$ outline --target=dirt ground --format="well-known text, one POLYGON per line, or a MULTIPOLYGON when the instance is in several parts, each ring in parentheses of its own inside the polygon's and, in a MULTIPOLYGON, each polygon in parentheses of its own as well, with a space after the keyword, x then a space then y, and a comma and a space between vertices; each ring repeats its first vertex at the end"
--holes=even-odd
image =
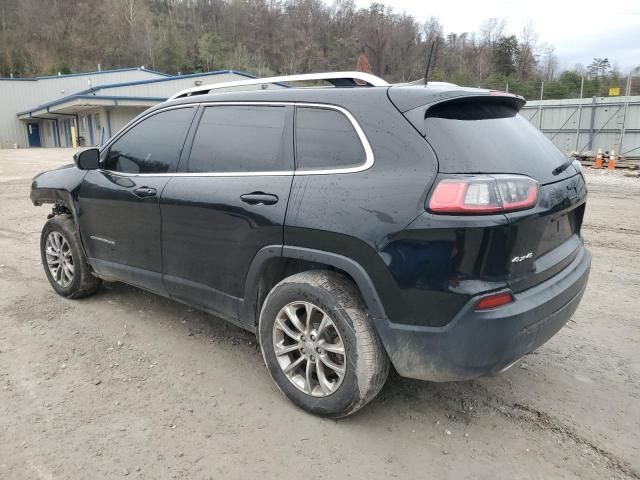
POLYGON ((478 478, 485 479, 612 478, 640 478, 640 184, 640 179, 623 177, 621 173, 587 171, 590 194, 584 233, 593 261, 590 284, 575 317, 556 337, 501 376, 462 383, 434 384, 391 377, 379 397, 357 415, 338 421, 321 419, 301 412, 282 397, 269 378, 253 336, 218 319, 123 284, 107 284, 96 296, 74 302, 55 295, 44 276, 38 250, 39 235, 49 207, 34 208, 28 199, 31 176, 71 161, 71 150, 35 150, 0 150, 0 199, 3 203, 0 241, 0 479, 179 478, 277 478, 285 479, 348 478, 478 478))

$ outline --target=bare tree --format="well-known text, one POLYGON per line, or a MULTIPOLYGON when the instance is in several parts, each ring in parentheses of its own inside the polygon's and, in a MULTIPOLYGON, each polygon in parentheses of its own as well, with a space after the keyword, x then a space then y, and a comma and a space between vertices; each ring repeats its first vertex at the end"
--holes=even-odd
POLYGON ((543 77, 546 80, 551 80, 557 77, 558 69, 558 59, 555 53, 555 47, 546 45, 544 49, 542 56, 541 68, 543 77))
POLYGON ((536 52, 538 40, 538 36, 533 22, 531 20, 523 26, 519 39, 519 55, 517 61, 517 74, 520 79, 525 79, 530 77, 533 73, 535 69, 537 61, 536 58, 536 52))
MULTIPOLYGON (((532 97, 539 91, 539 81, 575 82, 575 75, 563 75, 555 51, 539 41, 533 23, 526 23, 515 40, 503 19, 490 18, 482 22, 477 32, 448 32, 435 16, 420 25, 408 14, 395 12, 381 0, 359 9, 354 0, 58 0, 0 0, 0 75, 33 75, 95 69, 98 63, 107 68, 143 65, 170 73, 234 68, 262 75, 352 69, 361 53, 366 53, 373 72, 392 81, 408 81, 423 75, 431 45, 437 44, 437 54, 431 66, 431 78, 467 85, 504 88, 507 82, 511 91, 532 97)), ((610 65, 598 62, 591 70, 590 91, 602 91, 616 79, 610 65)), ((569 92, 571 88, 549 88, 549 92, 569 92)))

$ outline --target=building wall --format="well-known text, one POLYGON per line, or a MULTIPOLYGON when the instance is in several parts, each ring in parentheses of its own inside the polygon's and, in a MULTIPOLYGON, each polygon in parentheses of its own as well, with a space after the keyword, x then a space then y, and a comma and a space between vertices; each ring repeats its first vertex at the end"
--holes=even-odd
POLYGON ((110 107, 108 108, 99 108, 84 111, 78 115, 80 124, 79 135, 83 137, 84 142, 84 146, 98 146, 104 144, 123 127, 131 120, 147 109, 143 108, 127 107, 110 107), (91 135, 88 130, 89 124, 91 124, 93 135, 93 142, 91 142, 91 135), (91 122, 87 119, 91 116, 91 122))
MULTIPOLYGON (((30 121, 39 122, 41 145, 45 147, 72 146, 68 134, 70 124, 76 126, 82 147, 103 144, 131 120, 145 110, 141 105, 151 106, 156 100, 170 97, 180 91, 194 86, 235 81, 247 79, 247 74, 230 72, 194 74, 178 77, 140 70, 54 77, 32 80, 0 80, 0 139, 0 147, 10 147, 14 143, 23 148, 28 146, 27 121, 18 119, 16 114, 64 98, 91 87, 91 97, 95 96, 95 100, 86 97, 61 111, 69 112, 65 117, 60 116, 56 127, 55 121, 31 117, 30 121), (117 83, 131 83, 120 87, 117 83), (96 104, 95 108, 87 107, 96 104), (98 107, 107 104, 111 106, 98 107)), ((249 90, 262 89, 261 84, 244 87, 249 90)), ((284 88, 270 84, 268 88, 284 88)), ((52 115, 56 107, 52 106, 52 115)))
POLYGON ((39 122, 40 128, 41 143, 43 147, 57 147, 57 139, 56 130, 57 126, 55 121, 49 121, 43 120, 39 122))
MULTIPOLYGON (((18 120, 16 114, 41 104, 52 101, 95 86, 134 81, 166 78, 165 75, 145 70, 134 69, 128 70, 97 72, 86 74, 40 77, 36 79, 0 79, 0 148, 16 144, 20 147, 28 147, 25 123, 18 120)), ((50 122, 40 121, 41 141, 44 144, 54 140, 45 134, 48 128, 45 124, 50 122)))
POLYGON ((118 131, 122 129, 128 122, 146 110, 139 108, 124 107, 122 108, 115 109, 110 112, 111 128, 111 136, 115 135, 118 131))

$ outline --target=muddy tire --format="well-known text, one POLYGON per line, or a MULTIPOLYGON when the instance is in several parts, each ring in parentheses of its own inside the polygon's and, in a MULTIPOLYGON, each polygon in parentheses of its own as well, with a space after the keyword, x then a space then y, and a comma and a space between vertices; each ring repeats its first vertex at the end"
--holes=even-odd
POLYGON ((73 299, 89 296, 95 293, 101 285, 101 280, 93 275, 84 255, 73 218, 69 215, 57 215, 47 221, 42 231, 40 243, 41 256, 44 269, 50 284, 59 295, 73 299))
POLYGON ((313 270, 294 275, 283 280, 272 289, 265 300, 260 316, 258 334, 264 360, 268 370, 281 392, 300 408, 314 414, 335 418, 347 416, 357 411, 373 399, 383 387, 389 371, 389 360, 378 336, 367 316, 364 302, 354 282, 333 271, 313 270))

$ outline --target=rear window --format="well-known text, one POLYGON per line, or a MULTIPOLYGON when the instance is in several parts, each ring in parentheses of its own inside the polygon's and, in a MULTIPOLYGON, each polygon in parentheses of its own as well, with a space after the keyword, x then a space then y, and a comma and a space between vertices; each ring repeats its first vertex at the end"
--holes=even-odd
POLYGON ((519 114, 513 106, 492 99, 452 101, 436 105, 428 109, 425 118, 425 126, 426 138, 436 153, 439 163, 439 171, 445 173, 506 173, 525 174, 543 183, 554 181, 576 173, 569 169, 560 176, 552 176, 553 169, 564 162, 566 158, 545 135, 519 114))
POLYGON ((296 112, 296 169, 311 170, 355 167, 364 163, 366 159, 365 151, 358 135, 349 119, 342 113, 336 110, 311 107, 297 107, 296 112))

